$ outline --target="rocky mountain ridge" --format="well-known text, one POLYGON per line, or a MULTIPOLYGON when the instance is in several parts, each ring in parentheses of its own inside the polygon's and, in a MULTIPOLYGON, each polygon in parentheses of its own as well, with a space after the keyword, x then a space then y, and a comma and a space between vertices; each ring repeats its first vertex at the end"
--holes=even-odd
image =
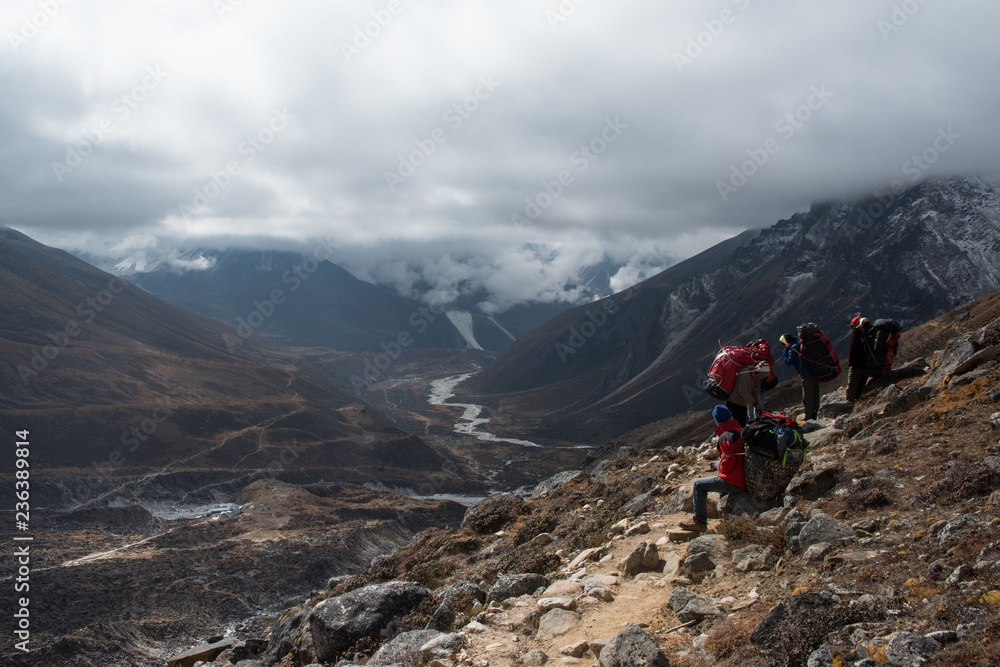
POLYGON ((743 494, 711 502, 709 533, 699 536, 676 528, 690 510, 690 484, 716 456, 714 442, 705 439, 707 414, 678 415, 621 437, 605 457, 539 487, 529 500, 509 495, 493 496, 466 513, 460 530, 427 530, 395 554, 377 559, 363 575, 330 580, 329 588, 282 615, 252 662, 233 660, 235 647, 204 655, 206 665, 341 665, 521 666, 551 663, 589 665, 758 666, 995 665, 1000 657, 995 639, 1000 625, 1000 326, 1000 292, 904 333, 900 366, 871 389, 855 407, 843 401, 843 388, 825 394, 819 420, 805 423, 812 454, 775 503, 743 494), (352 608, 351 623, 331 612, 352 608))
POLYGON ((994 187, 967 178, 923 183, 889 200, 872 199, 817 205, 767 229, 745 232, 617 295, 561 314, 521 339, 493 365, 461 388, 469 399, 524 416, 544 433, 598 443, 666 415, 710 403, 700 385, 720 344, 742 343, 761 337, 772 339, 806 321, 816 321, 844 356, 853 314, 895 318, 908 328, 1000 288, 1000 197, 994 187))

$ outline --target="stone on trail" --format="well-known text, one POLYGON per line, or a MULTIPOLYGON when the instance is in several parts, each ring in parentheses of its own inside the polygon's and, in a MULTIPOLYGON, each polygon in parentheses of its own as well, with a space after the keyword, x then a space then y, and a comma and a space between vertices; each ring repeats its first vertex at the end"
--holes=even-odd
POLYGON ((660 565, 659 553, 655 544, 647 542, 640 542, 633 552, 619 562, 618 569, 623 576, 630 577, 641 572, 646 572, 659 571, 660 565))
POLYGON ((620 632, 601 649, 599 656, 600 667, 669 667, 670 663, 655 641, 634 622, 620 632))
POLYGON ((577 613, 557 608, 549 611, 544 614, 539 621, 538 634, 540 638, 546 639, 558 636, 570 631, 578 625, 582 617, 577 613))
POLYGON ((825 542, 831 544, 836 544, 845 539, 851 538, 855 536, 853 529, 843 523, 824 513, 820 512, 814 515, 805 525, 798 534, 798 547, 804 551, 814 544, 825 542))

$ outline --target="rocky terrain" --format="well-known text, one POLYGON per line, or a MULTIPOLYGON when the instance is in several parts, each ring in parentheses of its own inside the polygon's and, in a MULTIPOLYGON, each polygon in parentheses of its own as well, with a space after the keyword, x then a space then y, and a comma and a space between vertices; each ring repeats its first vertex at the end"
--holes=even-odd
MULTIPOLYGON (((509 495, 492 496, 466 513, 460 529, 429 529, 391 555, 376 559, 362 575, 331 578, 326 590, 277 616, 269 636, 237 633, 174 659, 173 665, 240 665, 474 665, 725 665, 995 665, 1000 663, 1000 364, 1000 294, 994 294, 904 334, 897 369, 878 383, 853 407, 843 401, 843 388, 828 387, 818 421, 805 423, 812 453, 782 497, 771 503, 740 494, 715 502, 709 532, 701 537, 676 529, 689 510, 691 480, 706 474, 714 453, 706 414, 682 414, 624 435, 582 469, 539 485, 530 499, 509 495)), ((784 408, 793 416, 800 409, 791 401, 784 408)))

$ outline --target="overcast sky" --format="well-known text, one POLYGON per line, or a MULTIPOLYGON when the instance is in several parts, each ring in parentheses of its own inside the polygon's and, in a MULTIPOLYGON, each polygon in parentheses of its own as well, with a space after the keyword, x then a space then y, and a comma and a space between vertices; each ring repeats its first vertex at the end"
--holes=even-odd
POLYGON ((64 248, 121 254, 140 248, 232 244, 292 246, 320 236, 335 240, 342 263, 359 273, 405 286, 417 276, 496 283, 493 290, 518 280, 517 299, 556 288, 579 267, 607 253, 632 266, 618 278, 619 287, 750 227, 768 226, 817 200, 868 194, 894 181, 968 173, 994 180, 1000 172, 1000 4, 992 0, 691 0, 686 2, 585 0, 362 0, 350 2, 235 0, 103 0, 5 0, 0 25, 0 222, 64 248))

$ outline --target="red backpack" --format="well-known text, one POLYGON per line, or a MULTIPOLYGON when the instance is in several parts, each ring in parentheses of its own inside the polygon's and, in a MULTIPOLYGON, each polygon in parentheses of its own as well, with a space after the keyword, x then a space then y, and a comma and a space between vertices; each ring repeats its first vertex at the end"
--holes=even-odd
POLYGON ((708 375, 710 382, 706 389, 709 394, 724 401, 735 386, 739 372, 745 368, 756 365, 757 361, 750 349, 740 346, 726 346, 715 357, 708 375))
POLYGON ((768 341, 764 339, 759 339, 749 343, 745 347, 749 349, 756 360, 766 362, 770 369, 770 372, 761 388, 766 391, 774 388, 778 384, 778 379, 774 370, 775 366, 775 362, 774 357, 771 351, 771 347, 768 341))

